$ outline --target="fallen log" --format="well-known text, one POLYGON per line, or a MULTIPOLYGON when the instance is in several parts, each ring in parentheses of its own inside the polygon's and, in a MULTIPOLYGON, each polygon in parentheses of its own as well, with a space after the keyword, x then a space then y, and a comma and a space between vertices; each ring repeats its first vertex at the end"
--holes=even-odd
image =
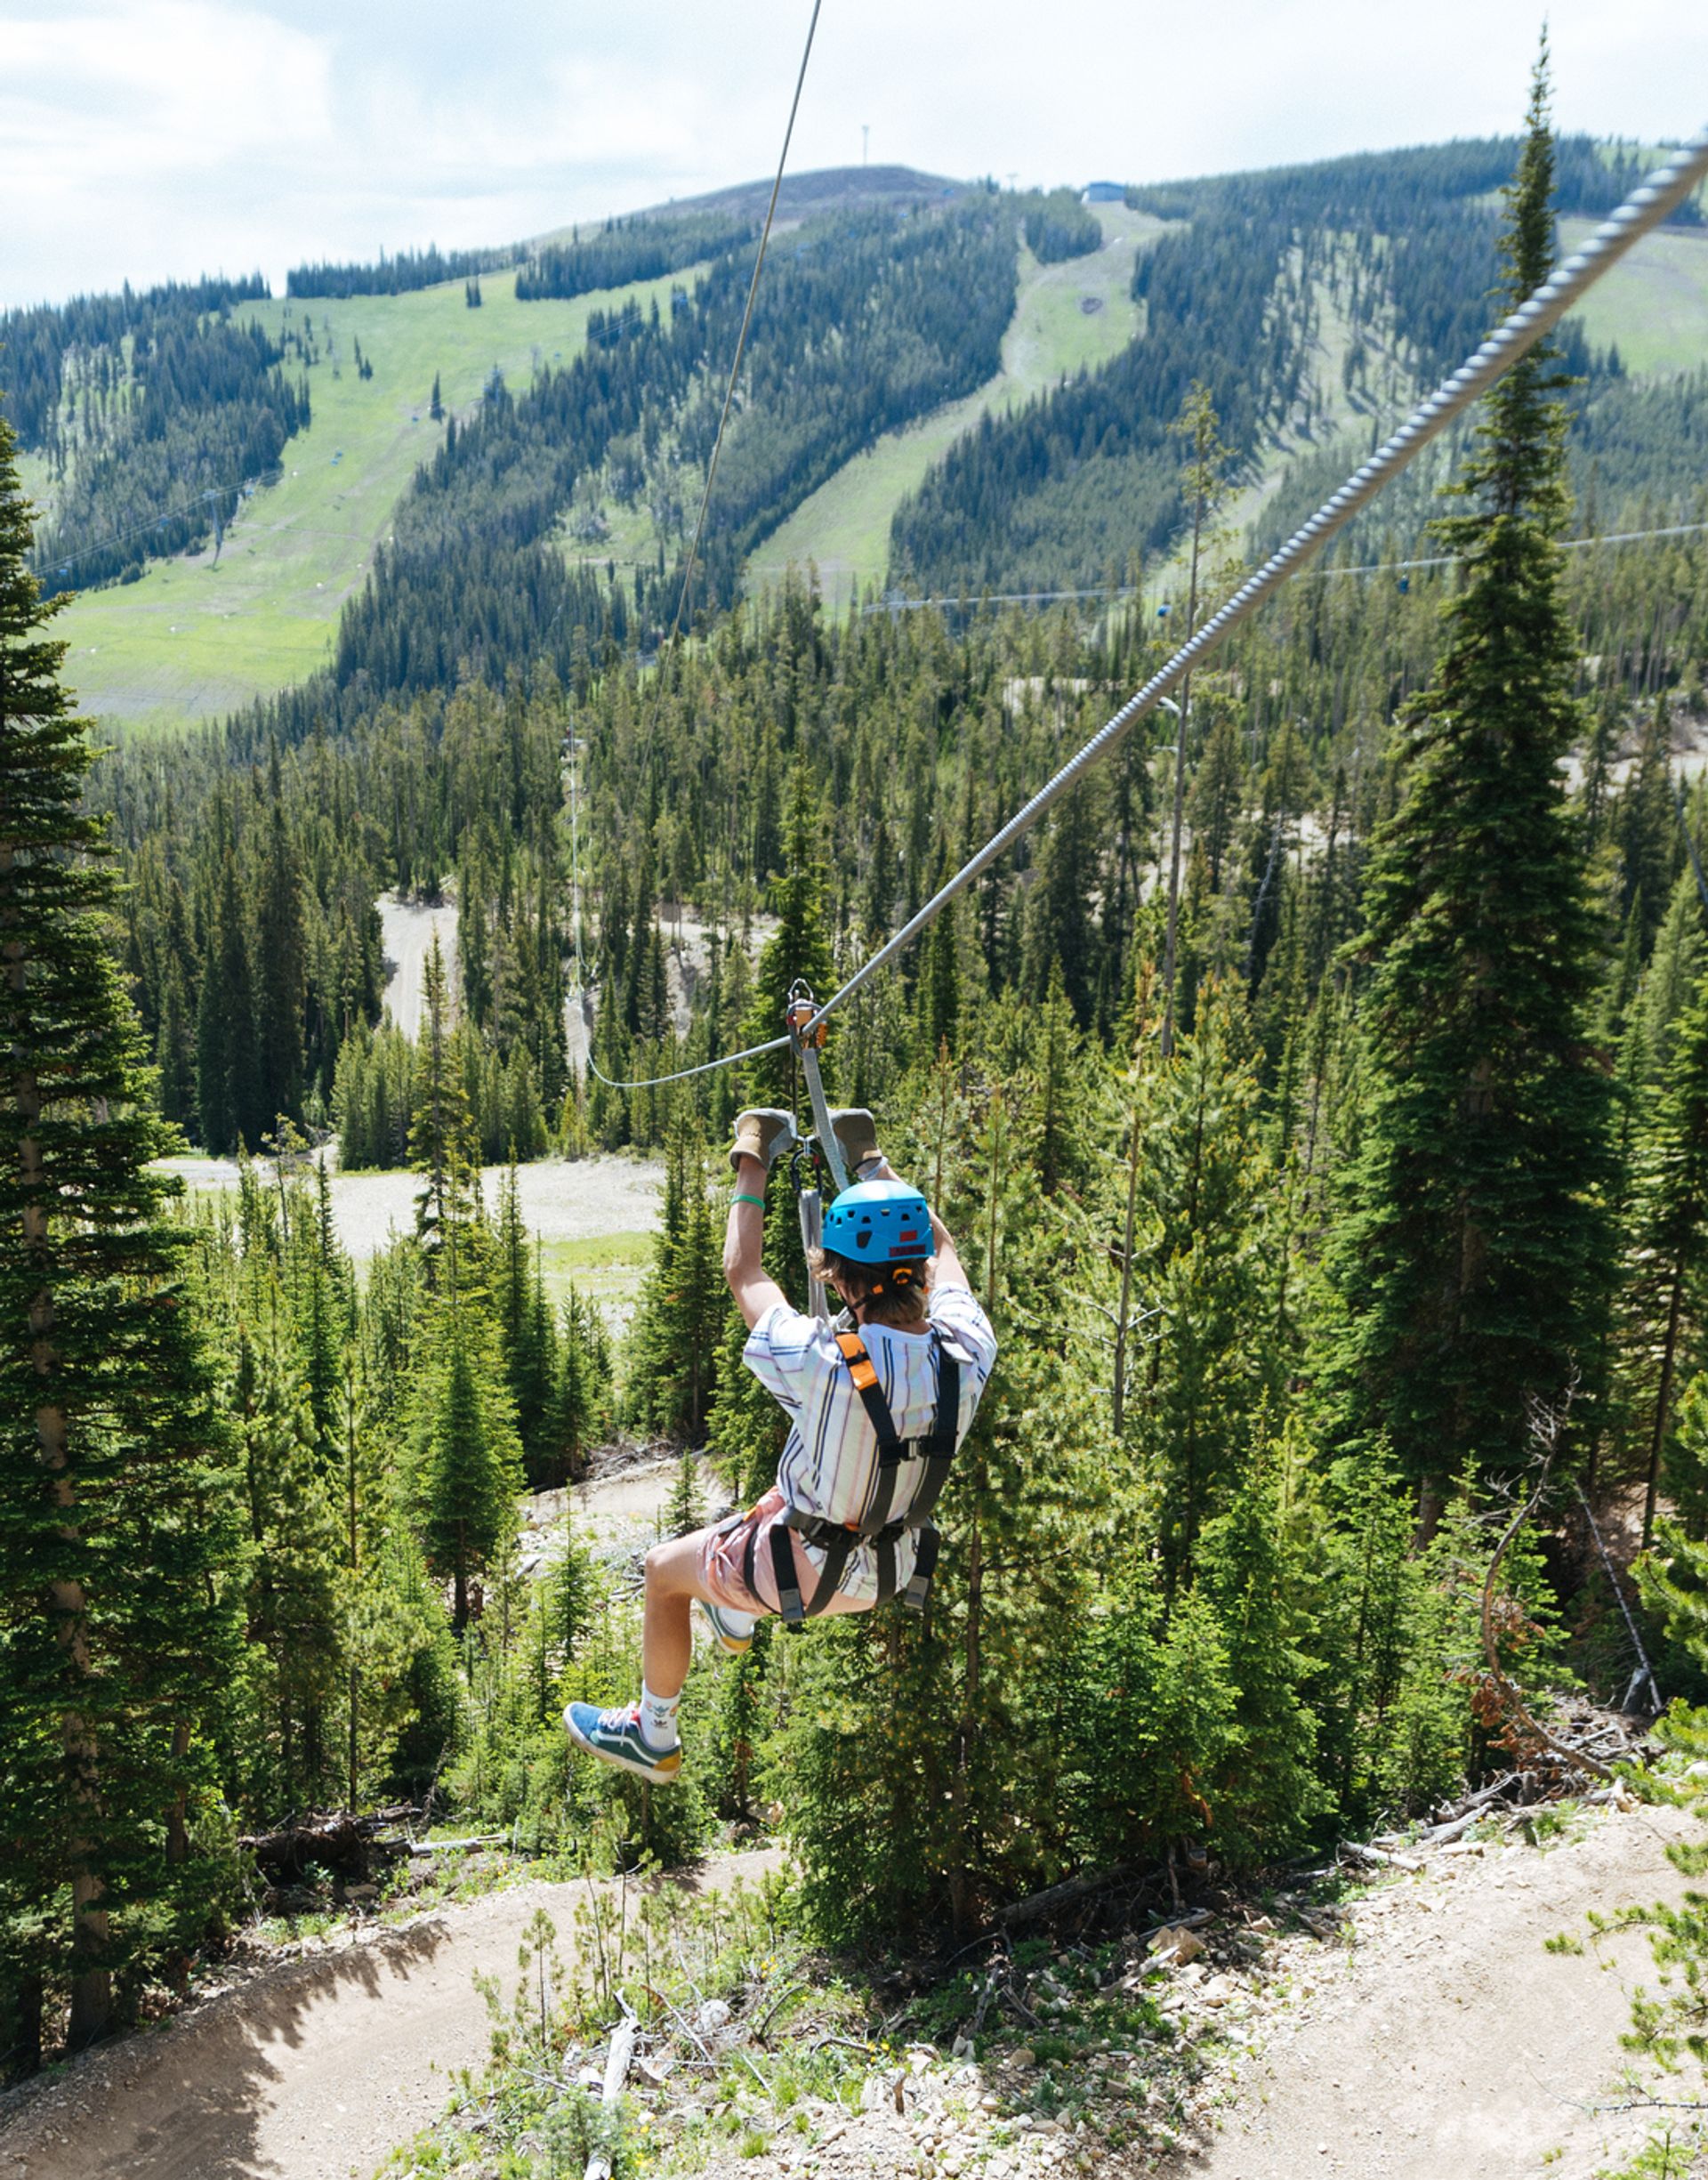
POLYGON ((995 1920, 1000 1926, 1008 1927, 1047 1915, 1085 1896, 1139 1875, 1143 1866, 1136 1862, 1127 1862, 1106 1870, 1069 1879, 1014 1903, 1000 1911, 995 1920))
MULTIPOLYGON (((601 2090, 601 2106, 608 2114, 614 2112, 633 2058, 639 2030, 638 2017, 627 2012, 613 2031, 601 2090)), ((614 2162, 608 2151, 598 2149, 588 2158, 583 2180, 611 2180, 614 2162)))
POLYGON ((1342 1854, 1368 1866, 1380 1867, 1393 1867, 1414 1872, 1422 1869, 1423 1863, 1418 1858, 1356 1842, 1342 1842, 1340 1850, 1342 1854))
POLYGON ((406 1842, 379 1837, 398 1821, 389 1813, 360 1816, 342 1812, 315 1818, 266 1834, 240 1836, 239 1845, 253 1856, 258 1867, 275 1882, 293 1883, 313 1865, 346 1876, 353 1869, 366 1869, 372 1856, 396 1857, 408 1851, 406 1842))

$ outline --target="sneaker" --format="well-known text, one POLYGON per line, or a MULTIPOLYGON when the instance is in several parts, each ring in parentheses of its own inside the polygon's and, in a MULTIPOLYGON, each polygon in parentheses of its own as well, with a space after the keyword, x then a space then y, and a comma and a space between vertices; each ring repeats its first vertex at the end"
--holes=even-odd
POLYGON ((753 1636, 753 1622, 749 1616, 737 1614, 702 1599, 702 1609, 721 1647, 729 1654, 739 1656, 750 1651, 753 1636))
POLYGON ((563 1715, 565 1728, 572 1742, 598 1759, 657 1783, 673 1783, 681 1775, 682 1758, 680 1744, 666 1750, 657 1749, 643 1738, 638 1704, 600 1709, 588 1702, 569 1703, 563 1715))

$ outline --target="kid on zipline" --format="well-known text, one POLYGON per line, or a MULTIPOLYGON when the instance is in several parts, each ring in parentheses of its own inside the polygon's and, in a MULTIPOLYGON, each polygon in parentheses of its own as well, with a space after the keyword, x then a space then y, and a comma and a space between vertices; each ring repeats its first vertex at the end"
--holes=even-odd
POLYGON ((737 1655, 749 1649, 757 1616, 776 1613, 793 1625, 820 1612, 865 1611, 898 1594, 922 1609, 936 1562, 939 1538, 929 1520, 956 1449, 969 1429, 997 1352, 991 1324, 972 1294, 950 1236, 918 1192, 898 1181, 879 1152, 871 1115, 856 1108, 830 1115, 853 1183, 826 1210, 822 1247, 809 1268, 845 1305, 834 1324, 796 1311, 761 1266, 763 1194, 769 1167, 797 1143, 793 1118, 776 1109, 750 1109, 737 1116, 730 1159, 737 1177, 725 1234, 724 1274, 749 1331, 743 1359, 791 1419, 775 1486, 746 1514, 654 1547, 646 1557, 642 1689, 639 1702, 608 1709, 573 1701, 563 1715, 571 1740, 599 1759, 660 1783, 676 1780, 682 1767, 677 1711, 691 1655, 691 1606, 697 1599, 721 1648, 737 1655))

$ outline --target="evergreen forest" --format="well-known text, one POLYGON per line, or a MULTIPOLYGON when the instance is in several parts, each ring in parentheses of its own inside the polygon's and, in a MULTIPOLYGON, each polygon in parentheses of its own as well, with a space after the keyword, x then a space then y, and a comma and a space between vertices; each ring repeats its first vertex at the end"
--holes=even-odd
MULTIPOLYGON (((1001 1339, 1001 1360, 943 1498, 946 1555, 928 1615, 851 1615, 692 1667, 683 1783, 667 1793, 571 1760, 562 1707, 633 1692, 636 1571, 568 1522, 554 1556, 524 1556, 524 1513, 626 1434, 681 1456, 675 1531, 769 1486, 784 1418, 747 1373, 721 1271, 728 1133, 740 1106, 802 1102, 786 1051, 660 1086, 652 1080, 775 1039, 796 981, 826 997, 1099 728, 1260 547, 1228 515, 1261 446, 1316 400, 1307 359, 1326 296, 1350 327, 1346 392, 1366 408, 1447 370, 1555 262, 1557 215, 1605 211, 1631 182, 1623 157, 1551 135, 1540 85, 1524 136, 1131 193, 1159 223, 1133 272, 1146 332, 1110 366, 970 432, 896 516, 893 569, 956 603, 831 616, 811 572, 746 593, 746 555, 850 457, 999 370, 1018 230, 1044 263, 1099 247, 1097 223, 1068 192, 821 214, 785 232, 767 265, 697 567, 687 553, 751 270, 753 223, 722 213, 607 223, 514 257, 429 253, 292 274, 294 295, 399 291, 514 262, 542 297, 681 274, 667 308, 599 311, 580 356, 486 395, 422 465, 321 674, 214 727, 97 747, 53 625, 64 594, 208 534, 301 425, 308 397, 229 285, 92 300, 0 319, 0 916, 6 1062, 0 1110, 0 2069, 15 2076, 158 2013, 246 1914, 252 1838, 312 1813, 414 1805, 539 1861, 687 1863, 735 1825, 786 1839, 812 1941, 850 1957, 970 1941, 1011 1903, 1115 1865, 1213 1866, 1229 1884, 1430 1811, 1510 1767, 1525 1732, 1509 1702, 1625 1696, 1635 1606, 1680 1744, 1701 1745, 1708 1696, 1708 795, 1692 754, 1708 733, 1708 537, 1688 528, 1627 552, 1577 545, 1634 515, 1654 529, 1699 515, 1707 380, 1637 380, 1576 327, 1513 368, 1442 464, 1278 598, 834 1021, 825 1074, 945 1217, 1001 1339), (653 1260, 632 1314, 547 1282, 517 1172, 598 1153, 657 1159, 665 1178, 653 1260), (563 512, 592 473, 670 507, 674 552, 619 573, 560 552, 563 512), (429 952, 417 1035, 388 1013, 380 898, 456 905, 455 943, 429 952), (359 1266, 338 1239, 326 1151, 341 1171, 409 1168, 414 1223, 359 1266), (241 1160, 232 1191, 191 1202, 164 1160, 189 1146, 241 1160), (43 532, 19 482, 20 448, 63 472, 71 493, 43 532), (181 536, 125 532, 158 490, 182 499, 181 536), (1113 594, 1030 610, 981 593, 1084 585, 1113 594), (1494 1542, 1533 1497, 1488 1615, 1494 1542), (1591 1509, 1639 1570, 1623 1580, 1599 1556, 1591 1509), (1165 579, 1188 538, 1203 596, 1165 579), (113 533, 66 576, 70 538, 113 533)), ((767 1264, 804 1296, 789 1174, 770 1178, 767 1264)), ((1295 463, 1277 505, 1312 505, 1333 450, 1295 463)))

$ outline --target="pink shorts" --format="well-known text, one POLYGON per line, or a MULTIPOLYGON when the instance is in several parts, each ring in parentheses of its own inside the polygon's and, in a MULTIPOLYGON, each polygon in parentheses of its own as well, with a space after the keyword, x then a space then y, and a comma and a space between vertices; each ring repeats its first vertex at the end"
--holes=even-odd
MULTIPOLYGON (((787 1529, 785 1504, 781 1489, 774 1486, 748 1514, 703 1532, 698 1565, 700 1582, 713 1603, 745 1614, 776 1614, 779 1610, 770 1536, 780 1525, 787 1529), (753 1590, 748 1588, 744 1574, 750 1534, 753 1538, 753 1590)), ((797 1577, 803 1597, 811 1599, 819 1574, 799 1536, 791 1532, 797 1577)), ((840 1591, 826 1605, 826 1615, 871 1610, 872 1601, 851 1599, 840 1591)))

